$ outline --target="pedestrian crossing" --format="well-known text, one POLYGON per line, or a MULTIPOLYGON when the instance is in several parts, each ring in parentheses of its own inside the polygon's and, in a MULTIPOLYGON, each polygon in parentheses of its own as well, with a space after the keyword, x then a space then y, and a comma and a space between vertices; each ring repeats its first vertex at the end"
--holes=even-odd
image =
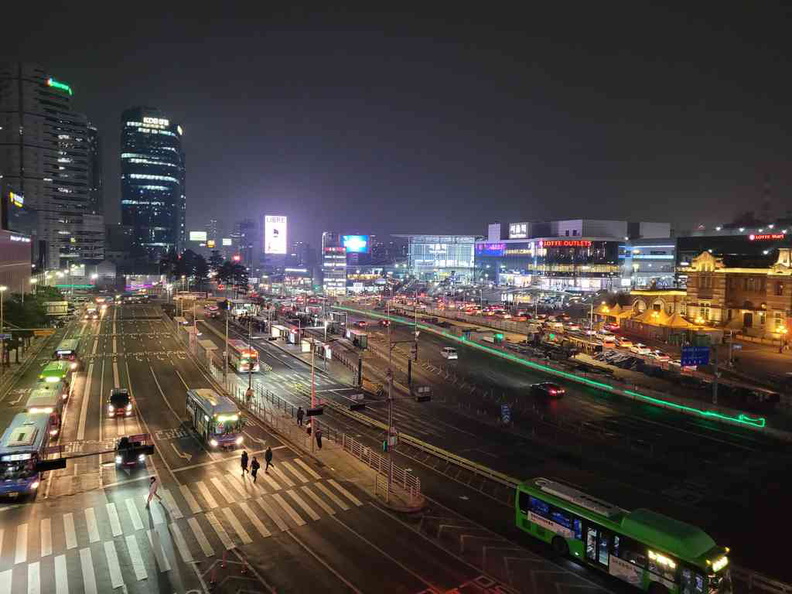
POLYGON ((279 461, 276 474, 259 473, 258 481, 226 475, 180 485, 178 489, 159 488, 162 501, 154 500, 147 509, 145 492, 49 517, 31 518, 19 525, 0 529, 0 592, 104 592, 146 580, 156 580, 159 574, 171 572, 180 563, 190 563, 221 555, 229 550, 362 506, 363 502, 336 480, 322 477, 301 459, 279 461))

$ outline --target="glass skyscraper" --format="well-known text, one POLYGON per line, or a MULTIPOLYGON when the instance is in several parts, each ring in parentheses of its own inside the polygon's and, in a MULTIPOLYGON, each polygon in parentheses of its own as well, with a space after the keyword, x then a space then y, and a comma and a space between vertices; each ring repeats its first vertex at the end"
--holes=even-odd
POLYGON ((134 272, 156 272, 159 260, 171 250, 182 252, 185 244, 185 225, 186 203, 185 180, 185 160, 182 148, 182 128, 156 108, 144 107, 135 107, 123 111, 121 125, 121 202, 122 224, 132 228, 133 244, 130 248, 135 267, 134 272))

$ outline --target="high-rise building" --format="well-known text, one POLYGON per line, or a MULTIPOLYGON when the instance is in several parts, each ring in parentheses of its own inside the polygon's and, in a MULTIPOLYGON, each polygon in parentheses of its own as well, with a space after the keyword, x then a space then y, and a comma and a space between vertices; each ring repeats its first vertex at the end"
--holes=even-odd
MULTIPOLYGON (((204 226, 207 236, 207 242, 214 242, 216 247, 221 245, 221 227, 220 222, 216 219, 210 219, 208 223, 204 226)), ((210 243, 207 247, 211 247, 210 243)))
POLYGON ((98 145, 98 136, 95 129, 90 129, 87 117, 72 110, 73 90, 68 84, 51 76, 39 67, 25 64, 0 65, 0 174, 8 191, 17 194, 36 219, 31 225, 37 265, 55 269, 77 264, 90 263, 103 259, 104 224, 92 205, 92 186, 94 161, 91 156, 92 145, 98 145))
POLYGON ((256 221, 249 218, 245 218, 235 223, 231 237, 235 240, 236 252, 242 257, 242 263, 249 267, 253 268, 259 266, 261 247, 259 228, 256 221))
POLYGON ((100 214, 104 212, 103 184, 103 171, 101 157, 101 140, 97 128, 89 123, 87 132, 88 146, 88 155, 90 168, 89 187, 89 202, 93 213, 100 214))
POLYGON ((346 296, 347 270, 347 261, 346 248, 343 246, 342 237, 339 233, 331 232, 324 232, 322 236, 322 257, 323 291, 326 296, 346 296))
POLYGON ((121 206, 122 224, 132 227, 134 241, 131 247, 136 272, 152 272, 157 270, 160 259, 171 250, 180 252, 184 249, 186 238, 185 216, 186 212, 185 159, 182 147, 182 128, 157 109, 149 107, 135 107, 124 110, 121 120, 121 206))

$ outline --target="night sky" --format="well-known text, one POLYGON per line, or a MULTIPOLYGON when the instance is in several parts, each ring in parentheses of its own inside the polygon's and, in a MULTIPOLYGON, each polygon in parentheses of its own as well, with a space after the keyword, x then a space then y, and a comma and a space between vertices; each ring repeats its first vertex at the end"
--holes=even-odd
POLYGON ((792 210, 790 9, 771 2, 684 3, 685 12, 635 2, 519 3, 458 3, 441 6, 429 2, 410 13, 296 10, 283 3, 259 2, 249 8, 228 8, 237 3, 188 3, 174 10, 175 3, 70 2, 4 6, 1 59, 36 62, 75 88, 75 105, 99 127, 104 144, 105 198, 110 221, 119 219, 119 113, 129 105, 158 106, 186 129, 188 228, 200 229, 211 215, 229 223, 246 215, 288 214, 292 238, 318 244, 321 230, 386 233, 433 232, 486 233, 486 222, 579 217, 671 221, 678 229, 730 220, 739 211, 759 207, 769 178, 773 216, 792 210))

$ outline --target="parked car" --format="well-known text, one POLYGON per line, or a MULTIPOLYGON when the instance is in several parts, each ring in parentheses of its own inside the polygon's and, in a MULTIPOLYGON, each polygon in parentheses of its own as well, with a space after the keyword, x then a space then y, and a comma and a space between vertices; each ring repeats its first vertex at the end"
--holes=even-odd
POLYGON ((621 348, 630 348, 633 344, 633 343, 630 339, 623 337, 618 337, 615 341, 617 346, 621 348))
POLYGON ((641 343, 635 343, 628 348, 633 353, 641 355, 648 355, 652 353, 651 349, 647 346, 641 343))
POLYGON ((533 384, 530 389, 532 395, 554 398, 561 398, 565 392, 564 388, 563 388, 557 384, 550 382, 541 382, 543 383, 533 384))
POLYGON ((364 320, 357 320, 359 321, 355 321, 353 325, 356 327, 361 328, 366 328, 367 326, 367 322, 364 320))
POLYGON ((650 356, 655 359, 659 361, 667 362, 670 360, 670 356, 666 353, 660 350, 656 349, 651 352, 650 356))
POLYGON ((441 355, 445 358, 451 360, 458 360, 458 354, 455 348, 451 347, 444 347, 441 351, 441 355))

